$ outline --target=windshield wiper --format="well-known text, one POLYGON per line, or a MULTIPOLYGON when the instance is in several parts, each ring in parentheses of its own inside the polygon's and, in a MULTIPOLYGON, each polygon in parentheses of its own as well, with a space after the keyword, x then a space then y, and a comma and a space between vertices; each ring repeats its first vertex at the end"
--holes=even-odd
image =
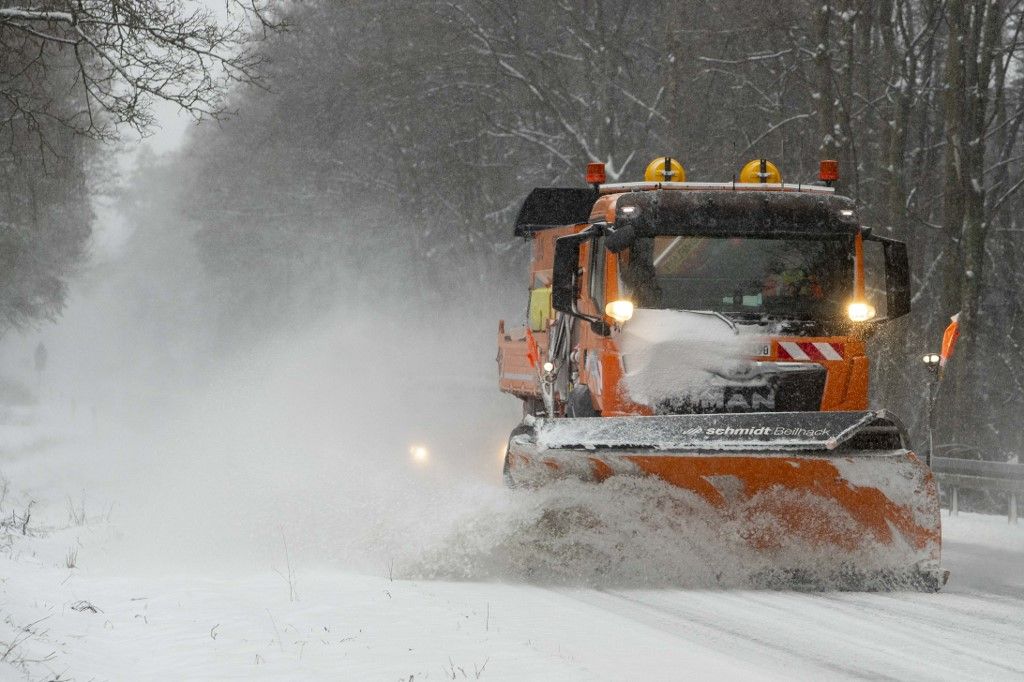
POLYGON ((736 323, 728 317, 722 313, 717 311, 709 311, 691 310, 686 312, 692 312, 698 314, 716 316, 727 324, 735 334, 739 335, 739 332, 736 323))

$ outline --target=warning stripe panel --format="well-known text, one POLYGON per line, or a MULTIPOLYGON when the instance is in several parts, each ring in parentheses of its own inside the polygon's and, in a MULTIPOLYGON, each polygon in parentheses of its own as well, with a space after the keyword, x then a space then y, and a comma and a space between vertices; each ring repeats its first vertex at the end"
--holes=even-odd
POLYGON ((779 354, 780 358, 798 360, 810 360, 809 356, 804 351, 801 347, 801 345, 795 342, 779 342, 779 354))
POLYGON ((842 349, 842 344, 834 344, 826 342, 817 342, 812 343, 825 359, 834 361, 843 359, 842 349))
POLYGON ((818 342, 806 342, 778 341, 778 358, 800 361, 835 361, 845 359, 843 354, 844 348, 842 343, 818 342))

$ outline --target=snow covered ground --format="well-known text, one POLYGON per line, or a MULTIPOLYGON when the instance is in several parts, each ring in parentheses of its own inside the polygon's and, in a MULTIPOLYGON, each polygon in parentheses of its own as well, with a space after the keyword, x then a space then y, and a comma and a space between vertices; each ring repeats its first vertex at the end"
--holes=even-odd
POLYGON ((1006 526, 1005 519, 966 514, 946 521, 946 564, 954 574, 941 594, 878 594, 557 588, 519 584, 409 580, 346 572, 295 569, 293 601, 285 577, 274 573, 213 577, 170 571, 121 574, 107 570, 66 569, 66 547, 81 544, 82 554, 110 539, 108 527, 93 525, 56 532, 44 538, 17 539, 0 560, 4 618, 0 654, 14 643, 0 676, 44 680, 408 679, 563 680, 679 679, 693 676, 767 679, 868 677, 906 679, 1019 679, 1024 673, 1024 645, 1019 632, 1024 620, 1024 529, 1006 526))
MULTIPOLYGON (((701 589, 632 589, 627 586, 582 587, 565 580, 536 585, 511 572, 504 582, 493 564, 482 568, 478 559, 498 545, 466 549, 497 520, 485 516, 517 509, 497 483, 478 486, 481 527, 463 526, 463 544, 431 538, 391 561, 350 561, 344 556, 321 562, 302 545, 284 554, 284 529, 267 529, 267 536, 278 537, 277 554, 264 569, 219 562, 217 552, 200 550, 196 556, 167 535, 167 547, 146 548, 141 558, 131 522, 97 499, 56 496, 54 480, 75 469, 50 442, 0 459, 11 481, 1 510, 8 527, 0 536, 0 679, 59 680, 447 680, 593 680, 718 678, 1020 679, 1024 674, 1024 526, 1009 526, 1003 517, 966 514, 944 520, 944 563, 953 575, 941 593, 820 593, 701 589), (467 578, 459 581, 416 578, 430 572, 409 559, 428 555, 437 573, 467 578), (19 525, 30 500, 36 501, 24 535, 19 525), (30 489, 18 491, 19 477, 30 489)), ((21 449, 32 438, 19 431, 21 449)), ((193 529, 198 547, 203 530, 193 529)))
POLYGON ((0 680, 582 680, 786 678, 1021 679, 1024 673, 1024 526, 1008 526, 1005 517, 966 514, 944 519, 944 564, 953 574, 941 593, 815 593, 715 589, 714 575, 730 567, 703 568, 670 516, 636 516, 651 485, 607 482, 598 493, 568 484, 543 493, 505 490, 500 483, 500 450, 516 412, 514 402, 496 397, 490 380, 456 385, 448 395, 435 390, 444 377, 487 374, 446 371, 422 379, 423 389, 396 395, 392 383, 357 376, 338 334, 335 330, 313 343, 254 357, 179 400, 155 401, 148 383, 101 386, 120 402, 78 399, 54 389, 41 407, 0 413, 0 499, 0 680), (419 441, 431 448, 427 464, 410 461, 408 447, 419 441))

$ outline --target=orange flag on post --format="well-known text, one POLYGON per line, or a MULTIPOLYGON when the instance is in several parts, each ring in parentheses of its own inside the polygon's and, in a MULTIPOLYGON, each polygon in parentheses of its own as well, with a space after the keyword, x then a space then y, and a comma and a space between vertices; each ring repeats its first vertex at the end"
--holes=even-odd
POLYGON ((530 366, 536 368, 539 361, 540 355, 539 347, 531 331, 528 327, 526 331, 527 353, 527 358, 530 364, 530 366))
POLYGON ((942 346, 940 357, 940 367, 945 367, 954 350, 957 341, 959 337, 959 312, 951 317, 951 322, 947 327, 943 335, 942 346))

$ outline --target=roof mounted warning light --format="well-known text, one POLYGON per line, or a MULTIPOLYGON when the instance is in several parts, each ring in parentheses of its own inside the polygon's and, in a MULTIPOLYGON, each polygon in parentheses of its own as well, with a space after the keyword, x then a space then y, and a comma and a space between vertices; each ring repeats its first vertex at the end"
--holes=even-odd
POLYGON ((679 161, 670 157, 659 157, 650 162, 645 171, 644 179, 648 182, 686 182, 686 173, 684 168, 679 161))
POLYGON ((753 160, 744 165, 739 174, 739 182, 744 183, 779 184, 783 181, 779 168, 773 163, 764 158, 753 160))
POLYGON ((821 160, 819 170, 819 178, 826 186, 831 187, 838 181, 839 175, 838 160, 821 160))
POLYGON ((606 170, 605 163, 595 162, 593 163, 588 163, 586 170, 586 183, 592 185, 597 189, 602 184, 606 182, 606 170))

